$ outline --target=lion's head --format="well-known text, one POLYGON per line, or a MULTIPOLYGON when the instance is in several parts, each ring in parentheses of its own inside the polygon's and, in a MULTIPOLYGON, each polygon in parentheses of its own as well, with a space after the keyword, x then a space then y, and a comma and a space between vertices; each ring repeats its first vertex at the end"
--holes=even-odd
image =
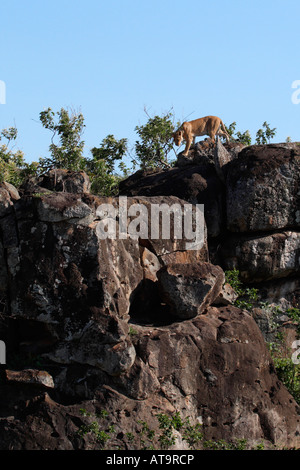
POLYGON ((177 131, 173 133, 173 137, 174 141, 177 146, 180 146, 183 139, 183 131, 181 130, 177 130, 177 131))

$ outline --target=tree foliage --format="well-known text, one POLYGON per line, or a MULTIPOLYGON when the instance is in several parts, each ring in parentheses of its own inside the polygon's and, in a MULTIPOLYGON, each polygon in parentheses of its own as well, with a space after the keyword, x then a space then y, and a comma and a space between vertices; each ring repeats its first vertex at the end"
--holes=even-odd
MULTIPOLYGON (((13 144, 17 138, 17 129, 13 126, 0 132, 0 150, 0 182, 4 180, 13 184, 17 187, 29 176, 42 174, 52 169, 83 170, 90 176, 93 193, 106 196, 117 194, 119 182, 138 166, 142 169, 153 168, 169 168, 173 163, 170 159, 171 150, 175 152, 172 135, 181 123, 174 124, 174 117, 172 111, 159 115, 150 116, 145 108, 147 123, 135 127, 138 138, 135 143, 133 157, 128 150, 128 142, 126 138, 117 139, 113 134, 107 135, 98 146, 91 149, 89 157, 84 156, 85 143, 82 137, 85 127, 84 118, 81 112, 62 108, 56 113, 50 107, 39 113, 40 121, 43 127, 51 132, 51 142, 49 146, 49 156, 40 158, 39 162, 29 164, 25 162, 23 153, 19 150, 13 151, 13 144), (125 156, 131 161, 131 170, 127 167, 124 161, 125 156)), ((232 138, 247 145, 251 145, 251 137, 248 130, 244 132, 236 131, 236 121, 227 126, 227 131, 232 138)), ((263 129, 258 130, 256 136, 256 143, 267 143, 276 134, 276 129, 271 129, 267 122, 263 122, 263 129)))
POLYGON ((239 131, 236 131, 236 122, 234 122, 230 124, 226 129, 228 133, 234 140, 242 143, 245 145, 251 145, 251 136, 249 130, 244 131, 243 133, 239 131))
POLYGON ((123 138, 118 140, 111 134, 103 139, 99 147, 95 147, 91 149, 92 156, 92 160, 87 162, 87 171, 91 180, 92 191, 96 193, 108 196, 117 192, 119 181, 126 175, 128 171, 122 159, 127 154, 127 139, 123 138), (123 176, 116 173, 115 166, 118 161, 119 165, 119 169, 123 176))
POLYGON ((84 124, 84 118, 82 114, 67 110, 63 108, 56 113, 59 119, 55 120, 55 114, 50 107, 40 113, 40 120, 43 126, 52 132, 51 144, 50 144, 49 148, 51 156, 48 158, 41 159, 40 165, 43 169, 48 170, 54 168, 62 168, 72 170, 82 170, 85 164, 83 154, 84 142, 81 138, 85 125, 84 124), (54 141, 58 138, 58 142, 54 141))
POLYGON ((100 147, 95 147, 91 149, 91 151, 93 158, 93 162, 97 162, 103 160, 106 164, 107 170, 111 173, 114 171, 115 163, 122 160, 125 155, 127 151, 127 139, 123 138, 118 140, 111 134, 110 134, 102 140, 100 147))
MULTIPOLYGON (((268 144, 272 138, 276 135, 276 128, 271 129, 268 123, 266 121, 262 124, 262 128, 258 129, 256 133, 256 144, 268 144)), ((232 137, 237 141, 242 143, 246 145, 251 145, 252 139, 249 130, 247 130, 244 132, 236 131, 236 122, 232 122, 228 127, 226 127, 228 134, 232 137)))
POLYGON ((8 127, 10 128, 4 129, 0 132, 0 142, 2 142, 0 145, 0 183, 4 181, 12 184, 17 187, 19 186, 27 175, 34 172, 37 164, 33 163, 29 164, 25 162, 23 152, 19 150, 13 150, 12 143, 17 140, 18 130, 14 127, 8 127))
POLYGON ((135 143, 135 149, 136 159, 141 168, 162 167, 169 167, 168 157, 170 152, 173 148, 172 135, 175 129, 172 119, 173 115, 169 112, 161 116, 155 115, 153 118, 148 115, 148 119, 147 123, 141 126, 136 126, 135 129, 140 139, 135 143))
POLYGON ((256 143, 259 144, 266 144, 270 143, 270 141, 276 134, 276 128, 271 129, 268 123, 265 121, 262 125, 262 126, 264 129, 261 128, 257 131, 256 136, 256 143))
POLYGON ((40 160, 40 168, 46 171, 52 168, 62 168, 72 170, 84 170, 89 176, 91 180, 92 191, 97 194, 107 196, 116 193, 121 176, 115 172, 115 166, 118 161, 119 165, 119 171, 125 175, 127 170, 122 160, 127 151, 127 139, 122 139, 118 140, 111 134, 104 138, 99 147, 92 147, 91 152, 92 158, 85 157, 83 154, 85 142, 81 139, 85 127, 83 115, 79 112, 70 111, 63 108, 55 114, 50 107, 44 111, 40 113, 40 120, 43 126, 52 132, 51 142, 49 149, 51 156, 40 160), (57 114, 57 120, 54 119, 57 114))

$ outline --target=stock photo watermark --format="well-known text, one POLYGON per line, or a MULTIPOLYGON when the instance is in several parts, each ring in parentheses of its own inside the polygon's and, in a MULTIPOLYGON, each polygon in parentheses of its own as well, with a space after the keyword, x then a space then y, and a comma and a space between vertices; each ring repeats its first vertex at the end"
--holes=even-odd
POLYGON ((299 104, 300 102, 300 80, 294 80, 292 84, 292 88, 296 90, 292 93, 292 95, 291 100, 293 104, 299 104))
POLYGON ((0 104, 6 104, 6 85, 4 81, 0 80, 0 104))
POLYGON ((201 249, 205 240, 204 204, 198 204, 195 205, 187 203, 182 205, 178 203, 169 204, 165 203, 158 204, 154 203, 147 204, 135 203, 128 206, 127 196, 120 196, 118 199, 118 207, 110 203, 105 203, 98 206, 96 213, 99 220, 96 230, 99 239, 123 240, 128 238, 135 239, 149 239, 153 240, 157 239, 174 240, 185 240, 185 250, 194 250, 201 249))
POLYGON ((6 364, 6 346, 4 341, 0 340, 0 364, 6 364))

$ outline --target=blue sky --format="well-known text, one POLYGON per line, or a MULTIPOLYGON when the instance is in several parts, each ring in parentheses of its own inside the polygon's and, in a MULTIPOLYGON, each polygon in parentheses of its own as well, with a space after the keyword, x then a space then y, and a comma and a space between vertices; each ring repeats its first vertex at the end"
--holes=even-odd
POLYGON ((249 130, 254 140, 256 131, 266 121, 278 130, 273 142, 282 142, 289 136, 296 141, 300 141, 300 106, 292 103, 292 82, 300 79, 300 0, 213 0, 207 1, 152 0, 148 2, 134 0, 86 1, 72 0, 0 0, 0 40, 1 46, 0 79, 6 83, 6 104, 0 104, 0 129, 16 125, 18 132, 17 147, 23 151, 28 162, 47 156, 51 135, 39 122, 39 112, 50 106, 56 113, 61 107, 74 109, 83 112, 86 127, 83 137, 86 143, 85 154, 89 157, 91 148, 98 145, 107 134, 114 134, 116 138, 126 137, 132 147, 137 137, 134 127, 146 123, 145 106, 151 115, 164 113, 172 108, 177 121, 194 119, 210 114, 220 116, 227 125, 236 120, 239 131, 249 130))

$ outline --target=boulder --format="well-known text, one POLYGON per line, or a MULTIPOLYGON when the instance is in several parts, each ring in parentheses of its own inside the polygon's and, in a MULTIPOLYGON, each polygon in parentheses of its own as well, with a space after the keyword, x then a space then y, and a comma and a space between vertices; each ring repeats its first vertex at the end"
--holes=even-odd
POLYGON ((240 235, 230 236, 222 246, 221 254, 225 269, 235 269, 239 270, 241 278, 244 282, 265 282, 272 279, 283 278, 292 275, 297 275, 300 271, 300 232, 285 231, 285 232, 270 234, 252 236, 240 235))
POLYGON ((204 204, 204 213, 208 236, 215 237, 220 235, 225 220, 224 205, 224 187, 215 170, 214 163, 206 156, 199 160, 197 164, 188 165, 182 168, 178 167, 162 171, 139 171, 129 177, 120 183, 120 195, 133 196, 175 196, 182 200, 192 204, 204 204))
POLYGON ((83 171, 75 171, 60 169, 54 169, 43 175, 39 184, 42 187, 48 189, 52 191, 60 192, 60 191, 79 194, 84 193, 89 193, 91 185, 90 180, 87 174, 83 171))
POLYGON ((223 439, 228 442, 234 434, 237 439, 247 439, 247 445, 268 441, 279 447, 293 441, 296 448, 299 444, 299 429, 300 421, 295 401, 289 401, 287 393, 281 382, 276 378, 276 374, 262 335, 254 319, 246 312, 232 306, 218 308, 208 307, 206 315, 200 315, 195 318, 176 323, 167 328, 155 328, 137 339, 139 353, 147 366, 156 371, 165 398, 178 410, 182 410, 194 421, 201 422, 205 439, 216 441, 223 439), (178 387, 182 390, 178 396, 178 387))
POLYGON ((235 152, 227 150, 225 146, 221 143, 220 139, 218 139, 215 146, 214 151, 214 163, 217 175, 224 184, 226 184, 227 173, 228 169, 228 164, 235 158, 236 158, 238 153, 237 150, 241 150, 244 146, 242 145, 234 148, 235 152))
POLYGON ((141 246, 140 249, 141 263, 143 270, 143 278, 155 282, 157 281, 157 272, 161 267, 161 263, 157 256, 155 254, 145 247, 141 246))
POLYGON ((29 369, 25 369, 20 371, 6 370, 5 373, 7 382, 11 383, 14 382, 21 385, 26 385, 50 389, 54 388, 54 384, 52 376, 48 372, 39 370, 29 369))
POLYGON ((88 225, 92 222, 93 218, 92 211, 88 205, 84 203, 79 196, 73 193, 68 193, 58 192, 60 193, 47 194, 42 197, 36 196, 34 200, 34 209, 37 211, 39 220, 43 222, 55 222, 68 221, 68 223, 76 223, 88 225))
POLYGON ((224 283, 219 294, 215 299, 213 302, 213 305, 224 306, 234 304, 238 297, 238 295, 232 287, 228 283, 224 283))
POLYGON ((9 183, 5 182, 3 182, 1 186, 8 192, 9 196, 13 202, 14 202, 20 199, 20 196, 19 192, 16 187, 9 183))
POLYGON ((202 313, 204 313, 208 306, 213 303, 219 294, 225 279, 224 273, 222 269, 209 263, 196 264, 182 265, 183 264, 168 265, 162 268, 157 274, 162 300, 166 302, 170 307, 171 312, 176 318, 183 319, 193 318, 202 313))
POLYGON ((64 192, 76 194, 90 193, 91 184, 89 177, 84 171, 74 171, 62 169, 54 169, 38 177, 32 177, 25 181, 21 187, 21 192, 24 194, 31 194, 35 193, 39 194, 44 193, 48 193, 53 191, 58 192, 64 192))
MULTIPOLYGON (((147 197, 126 198, 125 222, 129 232, 120 236, 121 217, 118 211, 115 220, 107 216, 106 209, 120 210, 120 198, 107 198, 63 192, 37 194, 27 195, 15 202, 13 215, 9 213, 5 218, 5 229, 2 240, 9 239, 11 245, 3 244, 7 251, 4 267, 1 271, 1 277, 7 279, 6 268, 10 279, 9 294, 11 299, 10 312, 17 323, 25 320, 44 325, 44 330, 40 332, 39 348, 28 339, 24 330, 21 343, 35 348, 35 352, 45 353, 53 362, 68 364, 75 363, 91 365, 100 369, 111 375, 120 375, 134 364, 135 352, 128 334, 128 323, 133 302, 138 295, 150 300, 153 292, 146 281, 156 282, 156 271, 173 260, 184 259, 188 262, 206 261, 208 256, 204 218, 200 219, 202 237, 199 244, 188 249, 190 243, 183 232, 180 238, 172 225, 172 212, 168 213, 168 208, 177 208, 183 221, 185 201, 175 198, 147 197), (146 236, 131 236, 130 227, 134 221, 132 208, 146 210, 144 222, 149 226, 146 236), (152 217, 152 206, 158 207, 163 202, 168 219, 152 217), (116 226, 116 237, 108 237, 100 231, 111 220, 116 226), (13 217, 11 226, 16 228, 17 238, 12 237, 8 217, 13 217), (163 238, 162 227, 164 223, 169 229, 163 238), (49 352, 48 344, 53 345, 49 352)), ((1 244, 0 256, 4 257, 4 252, 1 244)))
POLYGON ((299 190, 300 180, 300 143, 257 145, 246 147, 239 153, 238 158, 231 162, 227 173, 226 196, 227 218, 227 227, 231 232, 240 233, 246 232, 273 231, 281 229, 295 229, 300 227, 300 194, 299 190))
MULTIPOLYGON (((30 219, 22 219, 22 210, 18 210, 18 230, 20 241, 16 252, 8 253, 7 261, 10 279, 11 315, 18 323, 22 319, 44 324, 53 346, 49 357, 54 362, 67 364, 73 362, 92 364, 112 374, 120 373, 132 365, 134 354, 130 340, 126 335, 127 322, 131 295, 143 278, 138 241, 129 239, 123 240, 100 240, 97 234, 97 223, 92 216, 92 209, 80 201, 74 201, 73 195, 58 193, 56 197, 52 195, 41 198, 32 198, 34 218, 30 219), (107 320, 110 330, 106 332, 101 327, 107 320)), ((25 333, 22 342, 28 340, 25 333)), ((40 353, 46 353, 41 346, 40 353)))
MULTIPOLYGON (((222 441, 234 444, 237 439, 245 439, 247 448, 256 448, 258 444, 267 449, 291 449, 299 447, 299 417, 296 404, 278 378, 260 330, 252 317, 244 311, 231 306, 221 308, 209 307, 206 315, 200 315, 193 319, 174 323, 167 327, 144 327, 137 325, 134 340, 136 355, 134 364, 127 372, 117 377, 108 376, 98 368, 76 364, 63 367, 54 375, 55 389, 40 390, 36 387, 21 388, 16 382, 2 380, 0 384, 1 397, 0 449, 29 450, 89 450, 102 448, 93 429, 104 431, 108 437, 107 448, 116 448, 127 451, 140 449, 140 435, 145 440, 143 444, 156 449, 161 449, 158 439, 162 431, 159 427, 158 418, 159 412, 172 417, 178 410, 182 419, 189 418, 191 425, 200 424, 203 437, 196 445, 196 449, 205 449, 205 443, 222 441), (155 431, 151 441, 142 431, 141 422, 147 423, 148 428, 155 431), (106 419, 100 418, 104 411, 108 414, 106 419), (110 426, 114 427, 115 433, 109 433, 110 426)), ((176 450, 182 450, 183 431, 179 429, 176 450)))
POLYGON ((230 162, 236 158, 244 146, 237 142, 233 142, 227 145, 223 145, 220 140, 216 145, 209 139, 197 143, 193 149, 191 149, 187 157, 179 154, 175 163, 175 167, 167 170, 140 170, 127 178, 120 183, 120 195, 135 196, 175 196, 193 204, 203 204, 208 237, 216 238, 221 235, 226 225, 225 190, 224 184, 230 162))

